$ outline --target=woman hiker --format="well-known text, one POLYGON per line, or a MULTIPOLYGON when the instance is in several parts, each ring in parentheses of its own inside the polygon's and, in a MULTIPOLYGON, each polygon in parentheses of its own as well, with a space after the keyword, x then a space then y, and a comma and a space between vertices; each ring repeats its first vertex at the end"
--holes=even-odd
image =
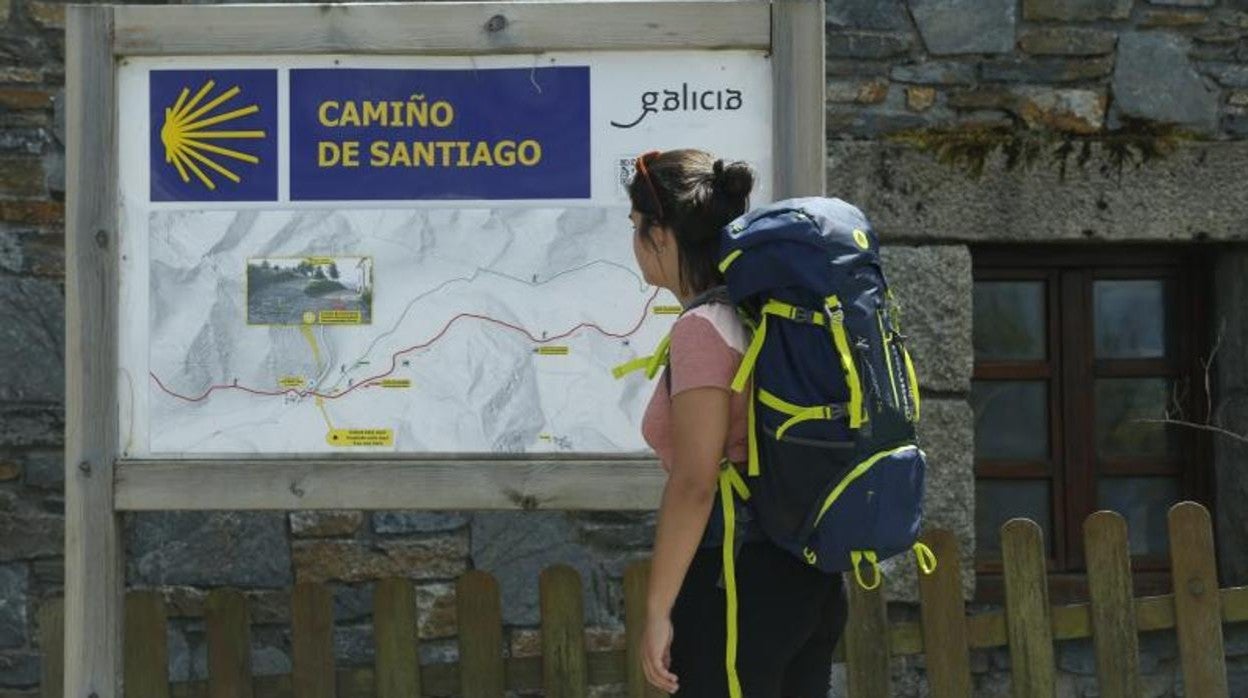
POLYGON ((646 410, 641 431, 669 474, 659 509, 641 653, 645 676, 653 686, 681 697, 722 698, 729 696, 729 675, 734 669, 744 698, 823 698, 829 691, 833 650, 846 621, 846 603, 840 575, 822 573, 780 548, 749 527, 749 510, 736 505, 740 546, 735 558, 737 608, 735 661, 726 661, 729 632, 722 572, 723 514, 717 493, 721 466, 736 467, 746 458, 748 392, 729 389, 750 337, 722 290, 723 278, 718 268, 720 229, 747 210, 754 176, 746 163, 722 161, 703 151, 688 149, 648 153, 638 158, 629 190, 635 257, 647 283, 673 292, 684 309, 671 330, 668 366, 646 410))

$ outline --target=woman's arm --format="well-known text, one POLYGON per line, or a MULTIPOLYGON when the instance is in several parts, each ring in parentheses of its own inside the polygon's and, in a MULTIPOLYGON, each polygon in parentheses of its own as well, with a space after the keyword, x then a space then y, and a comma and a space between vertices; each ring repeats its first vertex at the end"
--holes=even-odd
POLYGON ((675 456, 660 504, 648 591, 646 640, 643 649, 643 660, 648 678, 654 685, 669 692, 677 691, 676 677, 668 671, 671 636, 670 612, 685 576, 703 535, 717 490, 718 475, 729 426, 729 391, 716 387, 699 387, 677 393, 672 399, 672 436, 675 456))

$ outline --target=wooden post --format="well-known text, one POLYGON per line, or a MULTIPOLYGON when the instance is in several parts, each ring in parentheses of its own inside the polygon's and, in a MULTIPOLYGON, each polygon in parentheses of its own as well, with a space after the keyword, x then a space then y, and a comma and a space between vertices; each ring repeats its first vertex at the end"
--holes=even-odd
POLYGON ((405 578, 394 577, 381 580, 377 583, 374 595, 374 631, 376 647, 375 672, 378 698, 408 698, 421 695, 421 688, 418 640, 418 623, 414 592, 411 581, 405 578))
POLYGON ((295 585, 291 598, 292 628, 292 685, 295 696, 299 698, 335 698, 336 684, 333 644, 333 619, 332 596, 328 588, 318 583, 301 582, 295 585))
POLYGON ((1053 698, 1055 694, 1055 667, 1044 549, 1041 530, 1033 520, 1017 518, 1009 520, 1002 528, 1002 550, 1006 599, 1006 614, 1010 653, 1013 693, 1014 698, 1053 698))
POLYGON ((584 638, 583 601, 580 576, 574 568, 564 565, 556 565, 542 571, 539 582, 540 596, 543 681, 548 698, 586 698, 588 691, 587 661, 584 638))
POLYGON ((124 618, 124 576, 120 518, 113 509, 114 462, 118 452, 117 364, 118 229, 116 211, 116 102, 112 48, 114 8, 105 6, 68 8, 66 39, 66 245, 65 506, 65 697, 69 698, 122 698, 124 618))
POLYGON ((252 698, 253 693, 251 666, 250 617, 246 598, 241 592, 233 589, 217 589, 209 593, 205 606, 209 666, 208 693, 209 698, 252 698))
POLYGON ((502 655, 503 648, 501 603, 499 585, 492 575, 484 571, 475 570, 464 573, 457 581, 456 592, 461 694, 466 698, 502 698, 505 690, 505 673, 502 655))
POLYGON ((773 0, 772 5, 772 69, 774 90, 773 145, 774 198, 779 199, 797 196, 822 196, 826 194, 826 157, 825 104, 826 76, 824 68, 825 43, 824 4, 823 0, 773 0))
POLYGON ((625 572, 623 582, 625 610, 626 652, 626 667, 628 698, 660 698, 664 693, 648 683, 644 674, 641 658, 640 645, 646 622, 647 592, 651 564, 649 560, 642 560, 629 565, 625 572))
POLYGON ((41 663, 41 679, 40 686, 42 698, 65 698, 64 683, 65 672, 64 657, 64 634, 65 628, 63 598, 54 598, 43 604, 38 613, 39 646, 42 652, 41 663))
POLYGON ((891 684, 889 634, 884 594, 884 583, 873 590, 866 590, 856 581, 854 574, 844 574, 845 583, 848 587, 849 614, 845 633, 848 691, 851 698, 885 698, 890 695, 891 684))
POLYGON ((126 613, 124 654, 125 698, 170 698, 170 689, 168 667, 167 625, 166 609, 163 598, 158 591, 145 590, 128 592, 125 603, 126 613))
POLYGON ((1203 698, 1226 698, 1229 693, 1221 621, 1221 601, 1218 587, 1212 529, 1209 513, 1204 507, 1194 502, 1181 502, 1171 508, 1168 517, 1170 551, 1175 602, 1176 626, 1186 694, 1203 698))
POLYGON ((1127 527, 1122 515, 1111 511, 1100 511, 1089 516, 1084 522, 1084 532, 1091 611, 1100 695, 1106 698, 1134 698, 1143 694, 1139 676, 1138 634, 1136 625, 1127 527))
POLYGON ((965 606, 962 594, 960 564, 960 551, 957 539, 950 531, 937 529, 929 532, 922 539, 936 555, 937 566, 933 574, 927 575, 920 572, 918 576, 921 605, 923 644, 929 685, 933 695, 941 698, 968 696, 972 693, 969 649, 967 641, 965 606))

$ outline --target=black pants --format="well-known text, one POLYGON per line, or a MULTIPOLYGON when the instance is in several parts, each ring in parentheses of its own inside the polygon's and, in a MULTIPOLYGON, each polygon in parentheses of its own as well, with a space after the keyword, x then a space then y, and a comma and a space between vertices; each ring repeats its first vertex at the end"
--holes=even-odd
MULTIPOLYGON (((841 576, 821 573, 768 541, 744 542, 735 561, 738 605, 738 645, 736 667, 744 698, 824 698, 828 695, 833 651, 845 625, 847 608, 841 576)), ((721 548, 698 549, 671 613, 674 630, 670 666, 680 683, 679 698, 727 698, 725 590, 719 586, 722 567, 721 548)))

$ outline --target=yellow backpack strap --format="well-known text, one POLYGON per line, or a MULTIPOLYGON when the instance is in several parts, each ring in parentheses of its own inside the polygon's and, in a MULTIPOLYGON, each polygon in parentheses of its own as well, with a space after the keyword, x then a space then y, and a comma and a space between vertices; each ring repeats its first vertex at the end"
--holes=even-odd
POLYGON ((652 359, 652 356, 643 356, 615 366, 612 370, 614 378, 619 379, 635 371, 647 368, 652 359))
POLYGON ((639 357, 616 366, 611 370, 614 378, 619 379, 635 371, 645 369, 647 379, 653 379, 662 367, 667 364, 670 345, 670 335, 665 335, 660 341, 654 352, 650 356, 639 357))
MULTIPOLYGON (((746 382, 751 374, 764 341, 767 325, 767 315, 763 314, 759 324, 753 328, 753 335, 739 368, 733 379, 731 386, 734 391, 739 392, 743 390, 746 382)), ((748 474, 752 477, 760 473, 759 452, 756 431, 756 398, 759 394, 759 389, 756 385, 752 385, 750 397, 747 408, 747 452, 748 474)))
POLYGON ((853 565, 855 578, 858 584, 865 590, 871 591, 879 587, 882 582, 882 576, 878 564, 877 557, 875 551, 870 550, 860 551, 851 551, 851 561, 853 565), (874 575, 873 583, 869 585, 863 579, 861 575, 860 563, 865 558, 872 568, 874 575))
POLYGON ((721 464, 721 478, 726 479, 734 492, 744 501, 749 501, 751 494, 749 488, 744 478, 733 464, 725 459, 721 464))
POLYGON ((848 338, 843 322, 844 312, 837 297, 831 295, 827 300, 828 307, 832 309, 831 316, 832 320, 831 331, 845 374, 850 393, 849 410, 849 428, 859 428, 864 420, 862 387, 849 345, 848 338))
POLYGON ((744 390, 745 384, 752 372, 765 339, 767 327, 767 315, 764 314, 743 357, 739 368, 732 381, 731 386, 736 393, 744 390))
POLYGON ((845 409, 839 405, 823 405, 804 408, 784 422, 776 431, 776 438, 780 439, 789 428, 804 421, 819 419, 826 420, 839 419, 845 415, 845 409))
MULTIPOLYGON (((733 490, 738 486, 733 484, 733 474, 739 480, 740 476, 735 467, 730 464, 721 468, 719 479, 719 487, 724 523, 724 538, 722 542, 722 561, 726 595, 726 626, 727 630, 725 663, 730 698, 742 698, 742 692, 736 668, 736 659, 738 640, 738 603, 735 579, 735 508, 733 498, 733 490)), ((739 486, 744 487, 743 480, 739 486)))
POLYGON ((916 542, 912 547, 916 557, 918 565, 922 572, 926 575, 930 575, 934 573, 936 569, 937 561, 934 552, 926 545, 920 542, 916 542))
POLYGON ((825 316, 821 313, 773 299, 763 306, 762 311, 763 315, 775 315, 799 322, 806 322, 821 326, 826 325, 825 316))
POLYGON ((756 429, 756 396, 767 392, 754 385, 752 389, 747 408, 747 467, 749 476, 755 477, 760 474, 759 452, 756 429))
POLYGON ((793 416, 802 412, 804 408, 784 400, 765 389, 760 388, 758 391, 758 397, 761 402, 768 407, 774 410, 793 416))

